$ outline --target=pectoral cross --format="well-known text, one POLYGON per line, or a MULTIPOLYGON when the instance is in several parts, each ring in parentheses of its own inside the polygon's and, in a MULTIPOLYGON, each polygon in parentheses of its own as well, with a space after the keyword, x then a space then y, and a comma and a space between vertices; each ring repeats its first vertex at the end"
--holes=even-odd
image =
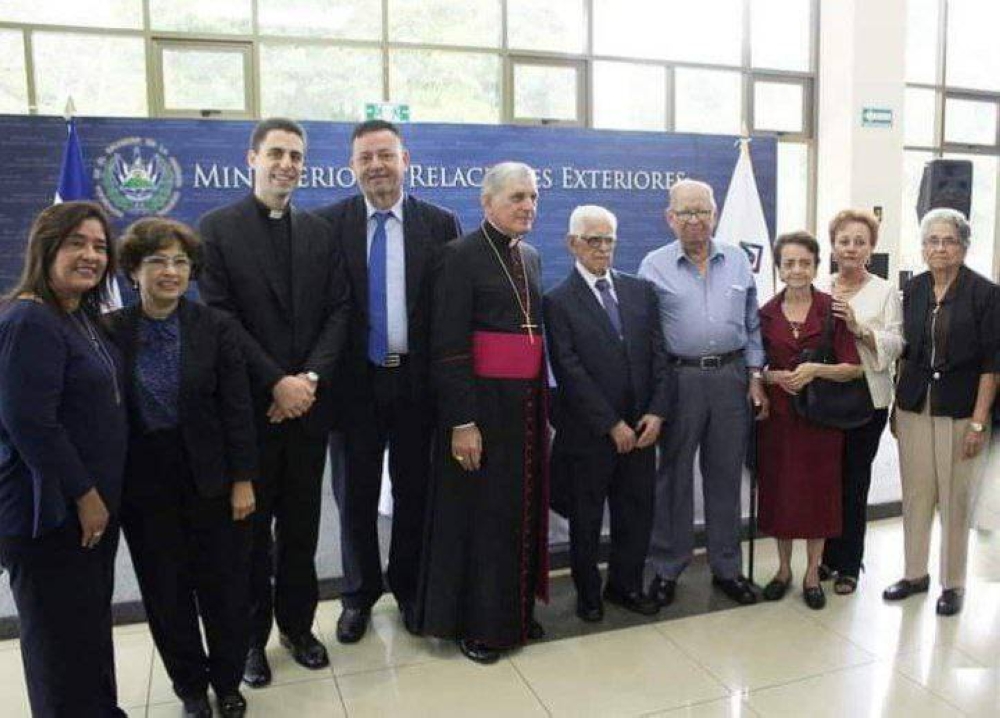
POLYGON ((532 344, 534 343, 533 330, 538 329, 538 325, 530 322, 530 319, 521 325, 520 325, 522 329, 526 329, 529 337, 529 343, 532 344))

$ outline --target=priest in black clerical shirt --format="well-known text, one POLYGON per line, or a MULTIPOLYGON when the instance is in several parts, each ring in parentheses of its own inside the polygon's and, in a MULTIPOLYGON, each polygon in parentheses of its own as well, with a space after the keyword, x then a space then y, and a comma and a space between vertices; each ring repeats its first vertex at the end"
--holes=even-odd
POLYGON ((422 581, 422 616, 424 633, 459 640, 462 652, 473 661, 488 663, 497 660, 501 652, 544 634, 532 615, 536 596, 547 600, 547 541, 548 487, 543 471, 548 438, 543 395, 544 368, 539 255, 523 238, 534 222, 538 197, 535 172, 523 163, 506 162, 493 166, 484 177, 481 200, 485 218, 477 230, 447 245, 436 292, 431 341, 431 373, 439 404, 439 431, 429 503, 422 581))

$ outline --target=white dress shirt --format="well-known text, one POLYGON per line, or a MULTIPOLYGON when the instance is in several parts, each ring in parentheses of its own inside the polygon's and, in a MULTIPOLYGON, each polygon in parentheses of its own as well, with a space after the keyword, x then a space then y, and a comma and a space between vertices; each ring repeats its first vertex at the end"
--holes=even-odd
POLYGON ((599 305, 603 307, 603 301, 600 293, 596 286, 597 281, 602 278, 607 280, 610 286, 610 292, 616 303, 618 303, 618 299, 611 271, 606 272, 602 277, 595 275, 585 268, 578 259, 575 263, 576 269, 580 274, 591 290, 594 295, 597 299, 599 305))
MULTIPOLYGON (((408 350, 408 323, 406 299, 406 281, 405 250, 403 226, 403 205, 405 194, 401 194, 399 200, 388 210, 391 216, 387 218, 385 225, 386 236, 388 335, 388 352, 392 354, 406 354, 408 350)), ((365 198, 365 203, 367 214, 367 254, 369 258, 373 237, 378 224, 373 215, 380 211, 365 198)))

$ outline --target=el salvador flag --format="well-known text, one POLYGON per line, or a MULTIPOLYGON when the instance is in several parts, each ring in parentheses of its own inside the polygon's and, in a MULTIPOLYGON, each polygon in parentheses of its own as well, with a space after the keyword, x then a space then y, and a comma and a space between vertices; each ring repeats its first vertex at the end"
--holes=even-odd
POLYGON ((92 199, 93 195, 91 182, 87 170, 74 119, 70 117, 67 121, 67 130, 68 134, 63 156, 59 181, 54 200, 56 204, 67 201, 92 199))

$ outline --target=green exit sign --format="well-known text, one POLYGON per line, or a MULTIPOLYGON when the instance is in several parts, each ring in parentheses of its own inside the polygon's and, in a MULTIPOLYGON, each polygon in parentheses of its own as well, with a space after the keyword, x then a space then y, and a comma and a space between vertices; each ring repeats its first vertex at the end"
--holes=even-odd
POLYGON ((387 103, 366 103, 365 108, 365 116, 366 120, 380 119, 391 122, 404 123, 410 121, 410 110, 409 105, 405 104, 387 103))
POLYGON ((894 114, 892 108, 866 106, 862 110, 862 127, 871 127, 890 128, 893 124, 894 114))

